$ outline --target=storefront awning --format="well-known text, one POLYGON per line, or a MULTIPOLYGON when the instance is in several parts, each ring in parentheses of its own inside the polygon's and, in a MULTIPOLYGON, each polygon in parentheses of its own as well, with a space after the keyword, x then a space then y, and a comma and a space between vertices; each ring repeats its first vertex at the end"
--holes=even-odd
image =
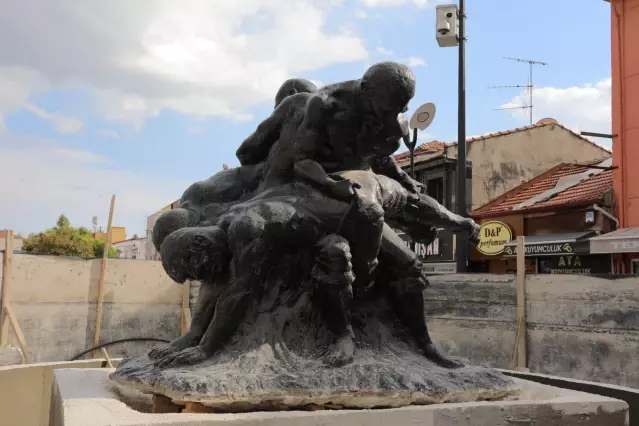
POLYGON ((590 239, 590 249, 591 253, 600 253, 604 254, 621 253, 639 253, 639 227, 632 228, 624 228, 605 234, 594 237, 590 239))
MULTIPOLYGON (((594 231, 585 231, 583 232, 545 235, 529 236, 525 236, 525 256, 543 256, 569 254, 581 254, 589 252, 588 238, 596 234, 594 231)), ((504 256, 517 256, 516 248, 517 244, 516 240, 512 240, 505 245, 504 256)))

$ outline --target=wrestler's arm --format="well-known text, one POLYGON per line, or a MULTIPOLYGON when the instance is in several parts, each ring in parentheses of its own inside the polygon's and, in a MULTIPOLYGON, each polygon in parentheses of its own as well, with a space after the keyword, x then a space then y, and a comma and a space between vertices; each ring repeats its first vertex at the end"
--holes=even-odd
POLYGON ((280 104, 267 119, 261 122, 253 133, 243 141, 236 153, 236 155, 242 166, 249 165, 254 165, 259 163, 265 161, 272 146, 278 140, 281 128, 292 101, 291 96, 282 101, 280 104))
POLYGON ((470 240, 475 243, 479 240, 479 225, 471 218, 467 218, 454 213, 442 205, 436 200, 425 194, 420 194, 416 200, 410 201, 406 207, 404 218, 410 221, 415 221, 421 224, 426 224, 451 230, 452 232, 466 231, 470 231, 470 240))
POLYGON ((377 174, 383 175, 395 180, 405 188, 413 192, 420 192, 421 183, 418 182, 412 178, 405 171, 400 168, 392 156, 387 156, 385 157, 379 157, 374 159, 372 166, 372 171, 377 174))

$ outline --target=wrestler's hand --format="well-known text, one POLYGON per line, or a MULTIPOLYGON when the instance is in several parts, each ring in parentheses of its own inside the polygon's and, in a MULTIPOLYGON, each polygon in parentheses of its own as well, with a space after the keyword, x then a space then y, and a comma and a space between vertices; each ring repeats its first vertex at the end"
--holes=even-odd
POLYGON ((361 188, 361 184, 345 179, 336 182, 331 188, 332 194, 338 199, 350 202, 356 194, 355 190, 361 188))
POLYGON ((423 184, 419 182, 412 179, 410 179, 407 183, 407 189, 413 193, 414 194, 418 194, 422 193, 424 188, 425 188, 423 184))
POLYGON ((469 241, 475 245, 479 244, 480 240, 480 227, 474 220, 470 219, 468 219, 469 231, 469 241))

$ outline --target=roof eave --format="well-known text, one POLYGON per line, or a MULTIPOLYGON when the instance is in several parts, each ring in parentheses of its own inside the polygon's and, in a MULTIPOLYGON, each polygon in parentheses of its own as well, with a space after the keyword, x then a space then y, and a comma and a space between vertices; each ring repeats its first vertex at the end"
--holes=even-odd
POLYGON ((561 210, 567 208, 581 207, 599 202, 602 198, 601 194, 600 196, 589 199, 580 200, 573 202, 535 207, 534 205, 530 207, 526 208, 496 212, 489 212, 485 213, 479 212, 471 212, 471 216, 475 218, 481 218, 511 216, 521 214, 544 212, 561 210))

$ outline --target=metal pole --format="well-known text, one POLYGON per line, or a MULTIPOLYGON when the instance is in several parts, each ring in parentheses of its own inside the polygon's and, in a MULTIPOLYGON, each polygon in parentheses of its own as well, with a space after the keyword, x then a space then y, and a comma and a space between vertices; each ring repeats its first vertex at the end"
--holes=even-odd
MULTIPOLYGON (((458 137, 457 170, 457 210, 459 215, 466 217, 468 216, 466 205, 466 113, 465 64, 465 0, 459 0, 459 41, 458 80, 458 137)), ((466 272, 467 268, 468 236, 466 231, 458 233, 457 256, 457 272, 460 273, 466 272)))
POLYGON ((529 114, 530 124, 532 127, 533 121, 533 64, 532 62, 528 65, 530 65, 530 70, 529 77, 530 75, 529 88, 529 105, 530 103, 529 114))
POLYGON ((414 130, 413 128, 413 137, 410 150, 410 175, 412 179, 415 179, 414 168, 414 150, 416 146, 418 131, 416 127, 414 130))
MULTIPOLYGON (((416 146, 418 133, 418 129, 414 127, 413 132, 413 136, 411 144, 409 148, 410 150, 410 175, 412 179, 415 179, 414 162, 414 150, 416 146)), ((416 253, 416 241, 412 238, 411 245, 411 250, 416 253)))

